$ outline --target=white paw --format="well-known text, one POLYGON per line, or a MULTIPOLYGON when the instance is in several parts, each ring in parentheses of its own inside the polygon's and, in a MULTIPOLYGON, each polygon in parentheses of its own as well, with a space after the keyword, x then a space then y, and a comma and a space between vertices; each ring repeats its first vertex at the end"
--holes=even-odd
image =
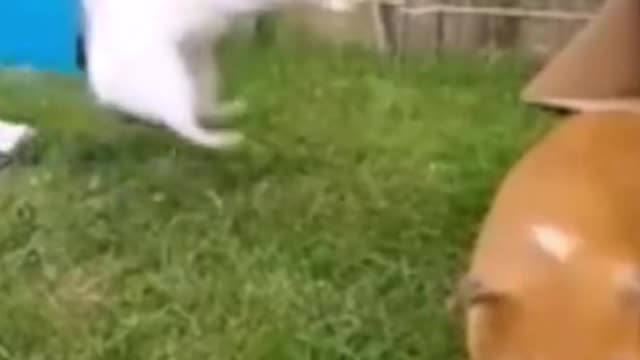
POLYGON ((226 102, 222 102, 216 105, 212 105, 208 107, 205 111, 203 111, 202 115, 206 120, 208 122, 218 123, 227 121, 245 114, 249 108, 245 100, 235 100, 226 102))
POLYGON ((221 131, 216 131, 215 135, 217 139, 215 142, 214 147, 222 149, 227 149, 234 148, 238 146, 244 142, 246 138, 245 135, 240 132, 227 130, 219 130, 221 131))

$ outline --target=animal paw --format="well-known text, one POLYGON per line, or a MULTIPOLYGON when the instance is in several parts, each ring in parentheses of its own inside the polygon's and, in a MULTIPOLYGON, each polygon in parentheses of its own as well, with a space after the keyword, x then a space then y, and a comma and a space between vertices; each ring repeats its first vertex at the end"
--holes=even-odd
POLYGON ((246 113, 248 108, 246 101, 242 100, 232 100, 234 101, 222 102, 217 105, 213 105, 209 106, 206 110, 202 112, 202 116, 205 120, 206 123, 210 123, 215 124, 229 121, 246 113))
POLYGON ((245 141, 245 135, 240 132, 227 130, 220 130, 215 133, 216 140, 214 147, 221 149, 227 149, 234 148, 238 146, 245 141))

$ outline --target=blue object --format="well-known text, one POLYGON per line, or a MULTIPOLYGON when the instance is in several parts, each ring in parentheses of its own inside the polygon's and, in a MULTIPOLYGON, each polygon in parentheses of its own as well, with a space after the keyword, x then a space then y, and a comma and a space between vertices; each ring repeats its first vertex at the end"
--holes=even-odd
POLYGON ((2 0, 0 4, 0 67, 28 67, 38 71, 53 72, 67 74, 77 73, 81 71, 78 42, 81 34, 81 0, 2 0))

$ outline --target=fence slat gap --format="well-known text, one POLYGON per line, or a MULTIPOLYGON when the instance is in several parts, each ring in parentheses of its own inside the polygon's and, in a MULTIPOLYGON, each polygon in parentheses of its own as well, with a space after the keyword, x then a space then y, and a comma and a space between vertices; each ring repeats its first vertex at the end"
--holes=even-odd
POLYGON ((533 10, 521 8, 485 7, 455 6, 446 5, 433 5, 429 6, 410 8, 403 8, 399 11, 409 16, 420 16, 440 13, 446 15, 469 15, 492 16, 506 17, 529 18, 539 18, 553 20, 566 20, 587 21, 592 19, 596 15, 592 13, 582 12, 559 11, 557 10, 533 10))

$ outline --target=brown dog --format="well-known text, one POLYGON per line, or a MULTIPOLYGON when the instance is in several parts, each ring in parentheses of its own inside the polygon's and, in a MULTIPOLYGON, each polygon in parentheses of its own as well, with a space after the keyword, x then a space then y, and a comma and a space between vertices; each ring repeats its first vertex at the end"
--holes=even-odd
POLYGON ((621 112, 595 112, 571 116, 562 122, 527 153, 509 172, 499 190, 479 235, 468 272, 454 297, 455 304, 461 305, 466 316, 467 348, 472 360, 640 360, 640 115, 621 112))

